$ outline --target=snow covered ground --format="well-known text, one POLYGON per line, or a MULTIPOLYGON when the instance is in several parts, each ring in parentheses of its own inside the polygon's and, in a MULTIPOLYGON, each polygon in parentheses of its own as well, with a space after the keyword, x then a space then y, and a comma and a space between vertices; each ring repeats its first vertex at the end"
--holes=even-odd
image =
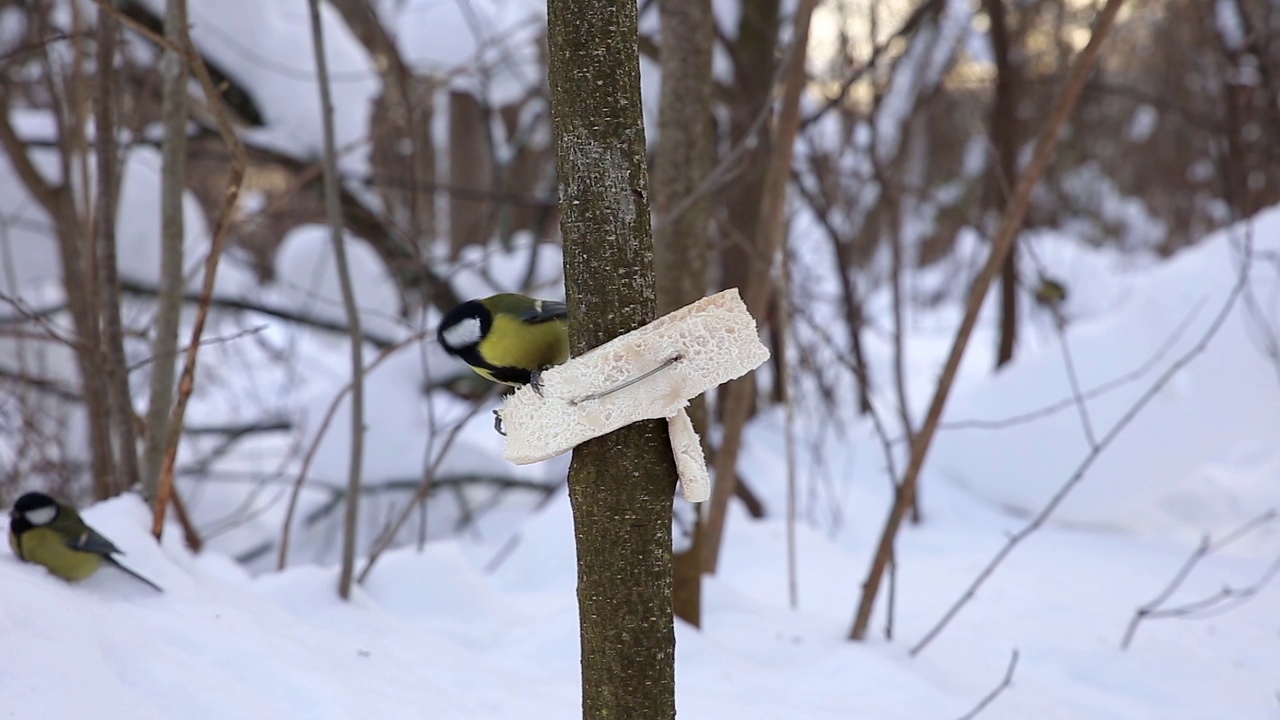
MULTIPOLYGON (((880 447, 866 422, 823 436, 806 433, 801 472, 803 486, 831 488, 821 500, 807 500, 801 517, 831 510, 840 522, 808 522, 799 532, 799 609, 788 608, 783 522, 731 516, 720 574, 707 580, 704 629, 677 626, 677 703, 681 719, 959 718, 1000 681, 1015 647, 1020 653, 1012 684, 981 716, 994 719, 1201 720, 1280 717, 1280 583, 1264 587, 1254 598, 1189 618, 1149 620, 1126 652, 1118 646, 1134 610, 1164 589, 1205 531, 1219 536, 1280 503, 1280 387, 1264 327, 1275 327, 1280 291, 1273 257, 1280 248, 1280 211, 1270 211, 1250 225, 1256 258, 1250 304, 1237 304, 1205 352, 1171 382, 1090 471, 1056 517, 1015 551, 947 630, 916 659, 906 652, 958 596, 982 566, 1072 472, 1088 452, 1075 406, 1031 423, 995 430, 943 431, 923 477, 925 524, 905 529, 900 540, 893 641, 883 640, 884 597, 876 616, 873 641, 859 645, 844 640, 889 495, 880 447)), ((168 588, 162 597, 113 570, 71 586, 0 551, 0 718, 435 718, 529 720, 577 717, 579 690, 574 554, 568 501, 562 491, 519 528, 516 549, 490 570, 508 535, 438 541, 389 553, 349 604, 336 598, 336 567, 307 564, 252 576, 215 549, 193 558, 172 531, 158 548, 147 535, 148 513, 137 498, 124 496, 86 509, 86 520, 126 550, 128 564, 168 588)), ((1145 375, 1088 402, 1096 434, 1102 437, 1140 393, 1203 335, 1233 286, 1242 227, 1159 264, 1132 272, 1106 305, 1071 325, 1067 337, 1085 390, 1134 372, 1186 325, 1145 375)), ((994 379, 975 363, 962 382, 946 422, 1008 418, 1071 396, 1059 346, 1049 337, 994 379)), ((1280 556, 1280 525, 1270 524, 1199 564, 1168 604, 1177 605, 1257 582, 1280 556)), ((776 511, 783 507, 783 434, 778 414, 765 414, 750 428, 743 463, 747 477, 776 511)), ((911 341, 912 367, 935 367, 946 346, 937 324, 925 324, 911 341)), ((483 423, 463 435, 474 457, 494 452, 494 439, 483 423)), ((388 380, 371 391, 389 407, 403 391, 388 380)), ((990 347, 989 329, 975 339, 975 347, 990 347)))
MULTIPOLYGON (((991 558, 1073 474, 1090 451, 1051 319, 1027 303, 1016 363, 992 378, 994 307, 988 302, 922 480, 925 524, 905 527, 899 541, 893 640, 884 639, 887 599, 882 592, 869 643, 844 640, 890 495, 880 443, 866 421, 828 422, 808 395, 800 419, 799 608, 788 607, 783 521, 785 465, 781 415, 766 413, 750 427, 740 467, 773 514, 755 522, 733 508, 718 576, 706 580, 703 630, 677 623, 677 703, 681 720, 959 718, 1001 681, 1015 647, 1020 654, 1011 685, 980 717, 993 719, 1200 720, 1280 718, 1280 580, 1247 599, 1193 616, 1144 622, 1127 652, 1118 647, 1136 608, 1159 594, 1207 532, 1218 538, 1280 503, 1280 390, 1278 365, 1280 211, 1274 210, 1162 263, 1082 246, 1078 238, 1045 232, 1024 235, 1038 263, 1068 285, 1068 343, 1095 437, 1103 438, 1143 392, 1204 337, 1230 293, 1246 233, 1255 244, 1252 283, 1202 354, 1178 373, 1099 458, 1047 525, 1018 547, 950 626, 917 658, 907 654, 991 558)), ((173 530, 158 548, 148 535, 149 514, 136 497, 122 497, 87 508, 85 518, 127 551, 126 563, 167 587, 162 597, 111 569, 71 586, 17 561, 0 542, 0 718, 51 720, 217 718, 556 720, 579 717, 577 610, 571 517, 563 488, 526 520, 532 500, 505 503, 474 532, 448 540, 453 497, 433 498, 426 548, 390 551, 349 604, 336 597, 335 523, 296 524, 290 569, 275 573, 273 547, 245 567, 229 559, 279 537, 284 494, 347 372, 346 340, 255 313, 214 312, 210 336, 255 335, 204 348, 189 420, 205 426, 283 417, 292 431, 238 444, 208 472, 183 475, 182 486, 212 549, 192 557, 173 530)), ((255 140, 305 158, 320 148, 309 37, 302 5, 222 0, 193 7, 194 36, 203 49, 269 104, 255 140)), ((400 49, 414 67, 448 70, 457 86, 478 87, 494 102, 542 81, 521 62, 499 62, 503 37, 528 54, 545 5, 530 0, 457 3, 412 0, 391 5, 400 49), (458 70, 493 66, 484 78, 458 70)), ((369 444, 364 471, 370 485, 417 478, 442 448, 427 442, 472 409, 447 393, 418 391, 456 368, 432 345, 414 344, 391 356, 369 378, 369 444)), ((279 281, 265 288, 231 255, 221 265, 218 293, 328 319, 343 318, 325 231, 303 226, 289 235, 277 256, 279 281)), ((907 294, 942 298, 937 308, 909 310, 906 366, 912 415, 920 418, 958 317, 958 297, 988 246, 969 233, 949 259, 911 277, 907 294)), ((47 225, 0 155, 0 197, 10 239, 0 289, 39 307, 59 302, 58 264, 47 225)), ((367 102, 379 90, 374 66, 328 9, 324 18, 338 107, 337 127, 345 171, 359 174, 366 166, 367 102)), ((158 153, 139 146, 125 164, 120 234, 122 275, 147 282, 156 264, 158 153)), ((1166 605, 1177 606, 1265 580, 1280 555, 1280 523, 1270 523, 1200 563, 1166 605)), ((564 458, 523 469, 507 466, 483 405, 439 464, 439 474, 490 473, 554 485, 564 476, 564 458)), ((398 341, 432 328, 431 317, 404 322, 381 263, 363 244, 350 247, 366 331, 398 341)), ((448 276, 467 297, 511 288, 525 273, 529 248, 517 242, 512 252, 470 247, 448 276)), ((347 413, 341 408, 317 448, 299 515, 326 505, 346 473, 347 413)), ((796 285, 827 301, 806 308, 818 322, 840 327, 828 251, 818 251, 802 216, 797 223, 796 285)), ((865 339, 873 377, 889 378, 888 297, 882 290, 865 299, 876 328, 865 339)), ((533 286, 546 298, 558 293, 559 252, 549 246, 538 255, 533 286)), ((75 381, 70 359, 55 345, 26 358, 53 380, 75 381)), ((21 110, 13 118, 23 136, 49 137, 48 116, 21 110)), ((374 497, 363 504, 367 547, 392 505, 374 497)), ((192 203, 188 216, 188 258, 199 258, 208 233, 192 203)), ((1139 239, 1160 230, 1127 206, 1114 209, 1139 239)), ((184 464, 209 453, 217 438, 183 443, 184 464)), ((893 394, 883 380, 875 399, 894 432, 893 394)), ((146 326, 152 308, 130 299, 125 323, 146 326)), ((646 63, 646 112, 652 115, 658 77, 646 63)), ((66 446, 82 450, 81 423, 72 423, 66 446)), ((12 359, 16 342, 0 338, 0 358, 12 359)), ((42 170, 54 168, 52 153, 35 153, 42 170)), ((146 359, 148 346, 130 343, 134 359, 146 359)))

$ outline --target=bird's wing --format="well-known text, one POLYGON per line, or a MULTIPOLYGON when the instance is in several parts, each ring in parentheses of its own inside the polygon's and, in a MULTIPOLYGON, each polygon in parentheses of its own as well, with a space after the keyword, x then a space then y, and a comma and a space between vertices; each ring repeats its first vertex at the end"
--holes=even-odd
POLYGON ((545 300, 537 300, 532 308, 522 314, 521 319, 525 322, 535 324, 555 320, 562 320, 567 318, 567 306, 564 302, 545 300))
POLYGON ((84 531, 74 539, 67 541, 68 547, 78 551, 94 553, 100 555, 107 556, 121 552, 113 543, 92 529, 86 527, 84 531))
POLYGON ((116 559, 110 556, 106 556, 106 560, 120 570, 149 586, 158 592, 164 593, 162 588, 158 585, 142 575, 121 563, 116 559))

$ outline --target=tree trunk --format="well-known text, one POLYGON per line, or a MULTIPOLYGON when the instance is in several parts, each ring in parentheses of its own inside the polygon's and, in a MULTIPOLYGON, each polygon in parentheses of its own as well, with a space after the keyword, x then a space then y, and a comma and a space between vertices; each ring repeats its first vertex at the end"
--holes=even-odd
POLYGON ((112 480, 113 494, 135 486, 139 479, 134 409, 128 379, 128 367, 123 344, 116 242, 116 214, 119 193, 120 157, 116 139, 119 105, 118 84, 115 66, 119 22, 113 12, 100 12, 97 45, 97 71, 94 100, 96 180, 97 186, 94 219, 94 247, 98 275, 96 283, 101 323, 100 358, 105 376, 109 424, 115 461, 115 474, 112 480))
MULTIPOLYGON (((1007 202, 1012 184, 1017 176, 1017 156, 1019 144, 1019 125, 1017 115, 1017 70, 1012 57, 1012 39, 1004 0, 983 0, 983 5, 990 22, 990 35, 997 76, 990 123, 990 135, 996 158, 988 177, 988 206, 1001 213, 1007 202)), ((997 352, 996 367, 1001 367, 1012 359, 1016 343, 1017 325, 1017 240, 1005 262, 1001 275, 1000 327, 997 352)))
MULTIPOLYGON (((786 196, 791 174, 794 139, 799 126, 800 96, 807 81, 805 63, 810 21, 817 0, 801 0, 795 16, 793 37, 778 116, 772 130, 771 144, 775 151, 769 158, 760 204, 755 210, 755 256, 742 293, 747 310, 756 318, 765 318, 772 293, 772 263, 786 233, 786 196)), ((736 466, 745 424, 749 417, 754 394, 752 385, 747 382, 753 375, 723 385, 721 393, 722 403, 723 441, 715 459, 715 483, 709 503, 704 551, 704 569, 713 574, 717 566, 729 500, 737 485, 736 466)))
MULTIPOLYGON (((659 0, 662 32, 662 90, 655 168, 653 202, 658 224, 654 232, 656 283, 659 314, 669 312, 703 297, 707 290, 709 195, 703 194, 673 217, 672 210, 695 195, 711 168, 712 146, 711 60, 714 37, 714 20, 709 0, 659 0)), ((674 608, 677 616, 695 626, 701 625, 701 513, 695 508, 689 546, 674 557, 674 608)), ((699 396, 688 409, 695 428, 704 439, 708 430, 705 398, 699 396)))
MULTIPOLYGON (((184 290, 183 263, 184 218, 182 202, 185 188, 187 100, 188 73, 185 60, 176 52, 166 49, 161 64, 163 79, 163 98, 162 111, 165 130, 163 146, 161 213, 161 261, 153 353, 156 359, 152 366, 146 440, 144 449, 142 481, 144 496, 152 502, 156 500, 169 430, 169 414, 173 404, 177 356, 177 342, 184 290)), ((165 37, 176 47, 183 47, 186 22, 186 0, 168 0, 164 24, 165 37)))
POLYGON ((487 110, 476 97, 466 91, 454 90, 449 93, 449 172, 450 176, 449 219, 452 256, 456 258, 463 248, 472 245, 482 245, 490 236, 495 225, 494 201, 490 196, 493 186, 493 166, 492 149, 487 124, 490 120, 487 110))
MULTIPOLYGON (((560 188, 571 349, 575 355, 652 320, 656 309, 637 45, 637 5, 631 0, 548 0, 550 91, 560 188)), ((568 475, 577 546, 584 719, 633 719, 658 720, 674 718, 674 631, 672 614, 671 511, 676 471, 664 422, 645 420, 576 447, 568 475)))

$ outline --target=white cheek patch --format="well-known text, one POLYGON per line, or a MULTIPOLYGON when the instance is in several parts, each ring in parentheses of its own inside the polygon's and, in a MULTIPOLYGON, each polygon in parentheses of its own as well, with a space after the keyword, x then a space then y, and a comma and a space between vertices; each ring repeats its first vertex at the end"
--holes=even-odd
POLYGON ((477 318, 467 318, 443 331, 442 337, 446 346, 453 349, 463 348, 477 344, 481 338, 481 321, 477 318))
POLYGON ((40 526, 45 525, 52 521, 58 512, 55 506, 47 506, 24 512, 25 519, 34 526, 40 526))

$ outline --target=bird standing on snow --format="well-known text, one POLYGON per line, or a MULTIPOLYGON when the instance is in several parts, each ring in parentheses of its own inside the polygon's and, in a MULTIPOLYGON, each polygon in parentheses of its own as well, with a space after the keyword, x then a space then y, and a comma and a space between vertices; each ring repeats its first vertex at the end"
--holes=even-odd
POLYGON ((538 390, 538 376, 545 368, 563 363, 569 356, 569 342, 567 324, 567 306, 561 302, 535 299, 519 294, 505 293, 462 303, 448 312, 440 323, 437 336, 445 351, 467 363, 475 372, 492 381, 513 386, 531 384, 538 390))
POLYGON ((82 580, 94 574, 105 561, 160 592, 164 592, 158 585, 118 562, 113 555, 123 554, 116 546, 85 523, 74 509, 58 502, 44 493, 32 492, 21 496, 11 509, 9 541, 15 555, 22 561, 42 565, 56 576, 69 581, 82 580))

